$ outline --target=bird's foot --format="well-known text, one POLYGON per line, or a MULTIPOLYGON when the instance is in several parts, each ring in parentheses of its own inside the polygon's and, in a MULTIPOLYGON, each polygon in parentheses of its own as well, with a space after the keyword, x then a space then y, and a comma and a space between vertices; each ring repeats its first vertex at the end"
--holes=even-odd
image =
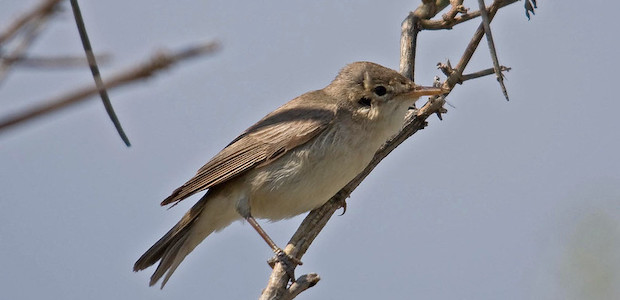
POLYGON ((268 264, 274 269, 276 263, 281 262, 286 273, 291 279, 292 282, 295 282, 296 278, 294 272, 297 265, 301 265, 303 264, 300 260, 296 258, 286 254, 282 249, 278 248, 273 252, 275 252, 275 256, 268 260, 268 264))
POLYGON ((342 195, 338 195, 336 204, 340 206, 338 207, 343 209, 343 210, 341 214, 338 216, 341 216, 345 214, 347 209, 347 204, 346 199, 349 198, 350 192, 346 192, 340 191, 337 193, 348 193, 343 196, 342 195))

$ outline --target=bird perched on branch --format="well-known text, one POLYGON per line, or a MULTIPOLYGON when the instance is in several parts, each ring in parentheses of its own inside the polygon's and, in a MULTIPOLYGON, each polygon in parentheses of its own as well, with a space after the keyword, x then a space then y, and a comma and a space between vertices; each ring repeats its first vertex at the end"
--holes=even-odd
POLYGON ((207 190, 206 194, 185 214, 179 222, 138 259, 134 266, 134 271, 142 270, 158 262, 158 266, 151 278, 150 285, 154 284, 163 276, 162 288, 185 257, 210 234, 226 227, 234 221, 245 219, 270 246, 293 280, 293 270, 300 261, 285 254, 260 226, 254 218, 277 220, 289 218, 319 207, 325 203, 367 166, 380 146, 401 129, 407 110, 420 96, 442 94, 443 90, 439 88, 418 86, 398 72, 370 62, 355 62, 344 67, 330 84, 322 89, 306 93, 290 101, 269 114, 245 131, 198 170, 197 174, 162 201, 162 205, 175 204, 196 193, 207 190))

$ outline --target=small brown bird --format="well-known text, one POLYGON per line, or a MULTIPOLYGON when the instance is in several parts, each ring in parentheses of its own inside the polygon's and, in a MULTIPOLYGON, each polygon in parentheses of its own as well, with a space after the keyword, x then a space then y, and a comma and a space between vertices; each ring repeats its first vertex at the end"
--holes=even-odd
POLYGON ((182 218, 179 222, 139 258, 134 267, 134 271, 142 270, 160 261, 158 266, 151 278, 150 285, 154 285, 163 275, 162 288, 179 265, 189 253, 211 233, 223 229, 234 221, 244 219, 258 232, 274 251, 277 259, 290 269, 300 262, 286 255, 261 228, 253 217, 275 220, 286 219, 314 209, 322 205, 364 169, 381 146, 401 129, 407 111, 421 95, 436 95, 445 92, 439 88, 417 86, 410 80, 395 71, 370 62, 355 62, 344 67, 333 81, 323 89, 304 94, 292 100, 269 114, 245 131, 198 170, 197 174, 166 198, 160 205, 174 204, 198 192, 209 189, 206 193, 182 218))

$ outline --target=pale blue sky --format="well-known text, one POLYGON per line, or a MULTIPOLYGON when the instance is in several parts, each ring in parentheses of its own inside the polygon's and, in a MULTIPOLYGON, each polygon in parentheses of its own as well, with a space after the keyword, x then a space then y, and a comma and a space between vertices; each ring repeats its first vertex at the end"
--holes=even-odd
MULTIPOLYGON (((236 223, 220 233, 211 236, 184 261, 163 291, 147 285, 152 268, 136 274, 131 271, 134 260, 176 222, 198 197, 190 198, 169 211, 157 204, 245 128, 281 104, 305 92, 325 86, 347 62, 367 60, 398 68, 400 22, 419 1, 274 1, 266 3, 223 1, 81 1, 83 13, 95 51, 113 54, 113 62, 102 67, 104 77, 144 59, 158 48, 178 49, 195 42, 218 38, 223 49, 212 57, 189 61, 144 83, 109 93, 133 146, 125 149, 97 99, 0 134, 0 294, 7 299, 255 299, 266 283, 270 270, 265 262, 272 254, 248 224, 236 223)), ((428 127, 399 147, 352 193, 346 215, 333 218, 307 253, 297 273, 317 272, 323 279, 298 299, 587 299, 597 291, 601 300, 620 296, 620 143, 616 84, 618 36, 615 20, 620 5, 612 1, 540 1, 536 15, 528 23, 521 1, 500 12, 492 26, 501 63, 513 68, 505 80, 512 101, 506 103, 493 76, 458 85, 448 100, 453 106, 442 122, 431 116, 428 127)), ((88 69, 76 71, 15 70, 0 88, 0 116, 92 82, 88 69)), ((436 74, 435 63, 449 59, 456 63, 479 22, 475 21, 450 31, 421 33, 419 41, 416 82, 429 85, 436 74)), ((81 46, 68 3, 64 12, 58 15, 32 50, 36 54, 82 54, 81 46)), ((284 246, 304 216, 265 225, 275 241, 284 246)), ((37 1, 0 0, 0 26, 37 1)), ((482 46, 466 72, 491 67, 488 51, 482 46)), ((465 1, 466 6, 477 9, 477 1, 465 1)))

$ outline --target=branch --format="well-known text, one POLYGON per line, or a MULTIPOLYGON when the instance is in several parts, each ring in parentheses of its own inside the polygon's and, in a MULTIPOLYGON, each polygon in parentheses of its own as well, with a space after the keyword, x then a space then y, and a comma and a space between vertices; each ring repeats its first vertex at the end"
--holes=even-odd
MULTIPOLYGON (((284 250, 289 255, 301 259, 313 241, 327 223, 336 210, 342 207, 346 207, 346 200, 352 192, 381 161, 405 140, 427 125, 426 119, 431 115, 446 112, 443 107, 445 96, 435 97, 430 98, 420 109, 411 113, 406 117, 404 125, 400 132, 379 149, 368 166, 355 178, 344 187, 325 204, 309 213, 292 237, 284 250)), ((279 262, 274 267, 267 285, 259 299, 264 300, 271 299, 290 299, 291 288, 286 289, 290 279, 279 262)), ((456 70, 451 74, 443 85, 451 91, 454 86, 462 77, 462 71, 468 63, 482 36, 477 31, 462 57, 456 70)), ((400 66, 402 75, 408 75, 409 71, 412 77, 415 63, 414 59, 415 55, 409 55, 415 52, 415 37, 401 37, 401 42, 411 43, 411 45, 401 45, 401 57, 400 66), (402 50, 412 48, 409 50, 402 50)), ((411 14, 403 22, 401 34, 406 35, 415 34, 417 30, 410 30, 411 21, 416 17, 411 14)), ((505 6, 516 1, 508 0, 506 4, 496 0, 489 10, 489 20, 491 20, 501 5, 505 6)), ((303 276, 296 280, 301 280, 303 276)))
MULTIPOLYGON (((490 68, 468 74, 462 75, 458 83, 461 84, 466 81, 486 76, 490 75, 495 74, 495 68, 490 68)), ((447 64, 439 63, 438 67, 446 76, 450 76, 454 71, 450 65, 450 63, 448 60, 447 64)), ((504 66, 500 66, 500 72, 508 72, 512 68, 504 66)))
POLYGON ((121 138, 127 147, 131 145, 127 136, 123 129, 110 101, 109 96, 105 87, 94 55, 79 6, 78 1, 76 0, 70 0, 74 16, 80 37, 92 75, 105 109, 109 117, 121 138))
POLYGON ((401 57, 399 69, 401 74, 409 79, 414 80, 415 70, 414 64, 408 63, 415 61, 415 57, 417 41, 417 36, 420 30, 419 23, 420 25, 420 20, 414 11, 409 13, 409 14, 401 24, 400 57, 401 57))
POLYGON ((497 55, 492 35, 492 32, 490 28, 490 22, 489 17, 487 13, 485 4, 483 0, 479 0, 480 11, 482 12, 482 25, 484 29, 485 35, 487 38, 488 45, 493 63, 494 69, 496 76, 497 80, 499 83, 503 93, 507 101, 509 100, 509 96, 508 96, 506 88, 503 81, 504 78, 502 72, 501 74, 500 66, 497 55))
MULTIPOLYGON (((21 40, 15 47, 7 57, 16 57, 23 56, 24 54, 36 39, 44 28, 48 19, 49 15, 45 14, 38 18, 33 19, 30 23, 23 25, 25 26, 21 29, 25 31, 21 40)), ((6 79, 8 75, 12 65, 12 61, 3 57, 0 57, 0 84, 6 79)))
MULTIPOLYGON (((421 29, 428 30, 437 30, 452 29, 456 25, 470 20, 481 16, 481 11, 479 10, 477 11, 464 13, 459 16, 455 15, 451 18, 445 16, 440 20, 429 20, 425 19, 420 21, 420 25, 421 29)), ((500 8, 504 7, 520 0, 505 0, 501 1, 500 8)))
MULTIPOLYGON (((10 61, 11 64, 21 67, 36 68, 67 68, 88 66, 88 62, 86 58, 73 56, 25 56, 12 57, 3 57, 2 59, 10 61)), ((103 54, 96 55, 96 59, 100 62, 105 63, 109 62, 111 58, 110 54, 105 53, 103 54)))
POLYGON ((35 7, 30 11, 25 13, 13 21, 0 35, 0 46, 15 36, 17 32, 21 30, 26 24, 32 20, 43 17, 49 15, 55 11, 56 5, 62 0, 43 0, 39 5, 35 7))
MULTIPOLYGON (((480 42, 484 33, 484 27, 481 23, 466 48, 464 53, 456 67, 452 73, 443 84, 443 87, 450 90, 458 83, 461 81, 462 75, 465 68, 469 62, 480 42)), ((503 1, 501 0, 495 0, 488 10, 489 23, 491 22, 503 1)), ((507 0, 510 2, 511 0, 507 0)))
MULTIPOLYGON (((145 79, 153 75, 157 72, 172 66, 178 62, 187 59, 215 52, 219 47, 218 42, 209 42, 204 44, 190 47, 186 49, 170 54, 163 52, 156 53, 151 59, 140 64, 133 68, 124 71, 106 81, 106 88, 111 89, 133 83, 141 79, 145 79)), ((85 100, 94 95, 98 94, 99 90, 97 87, 89 86, 81 88, 59 97, 46 101, 40 106, 18 113, 0 119, 0 133, 5 130, 13 126, 32 119, 39 116, 53 112, 85 100)))

